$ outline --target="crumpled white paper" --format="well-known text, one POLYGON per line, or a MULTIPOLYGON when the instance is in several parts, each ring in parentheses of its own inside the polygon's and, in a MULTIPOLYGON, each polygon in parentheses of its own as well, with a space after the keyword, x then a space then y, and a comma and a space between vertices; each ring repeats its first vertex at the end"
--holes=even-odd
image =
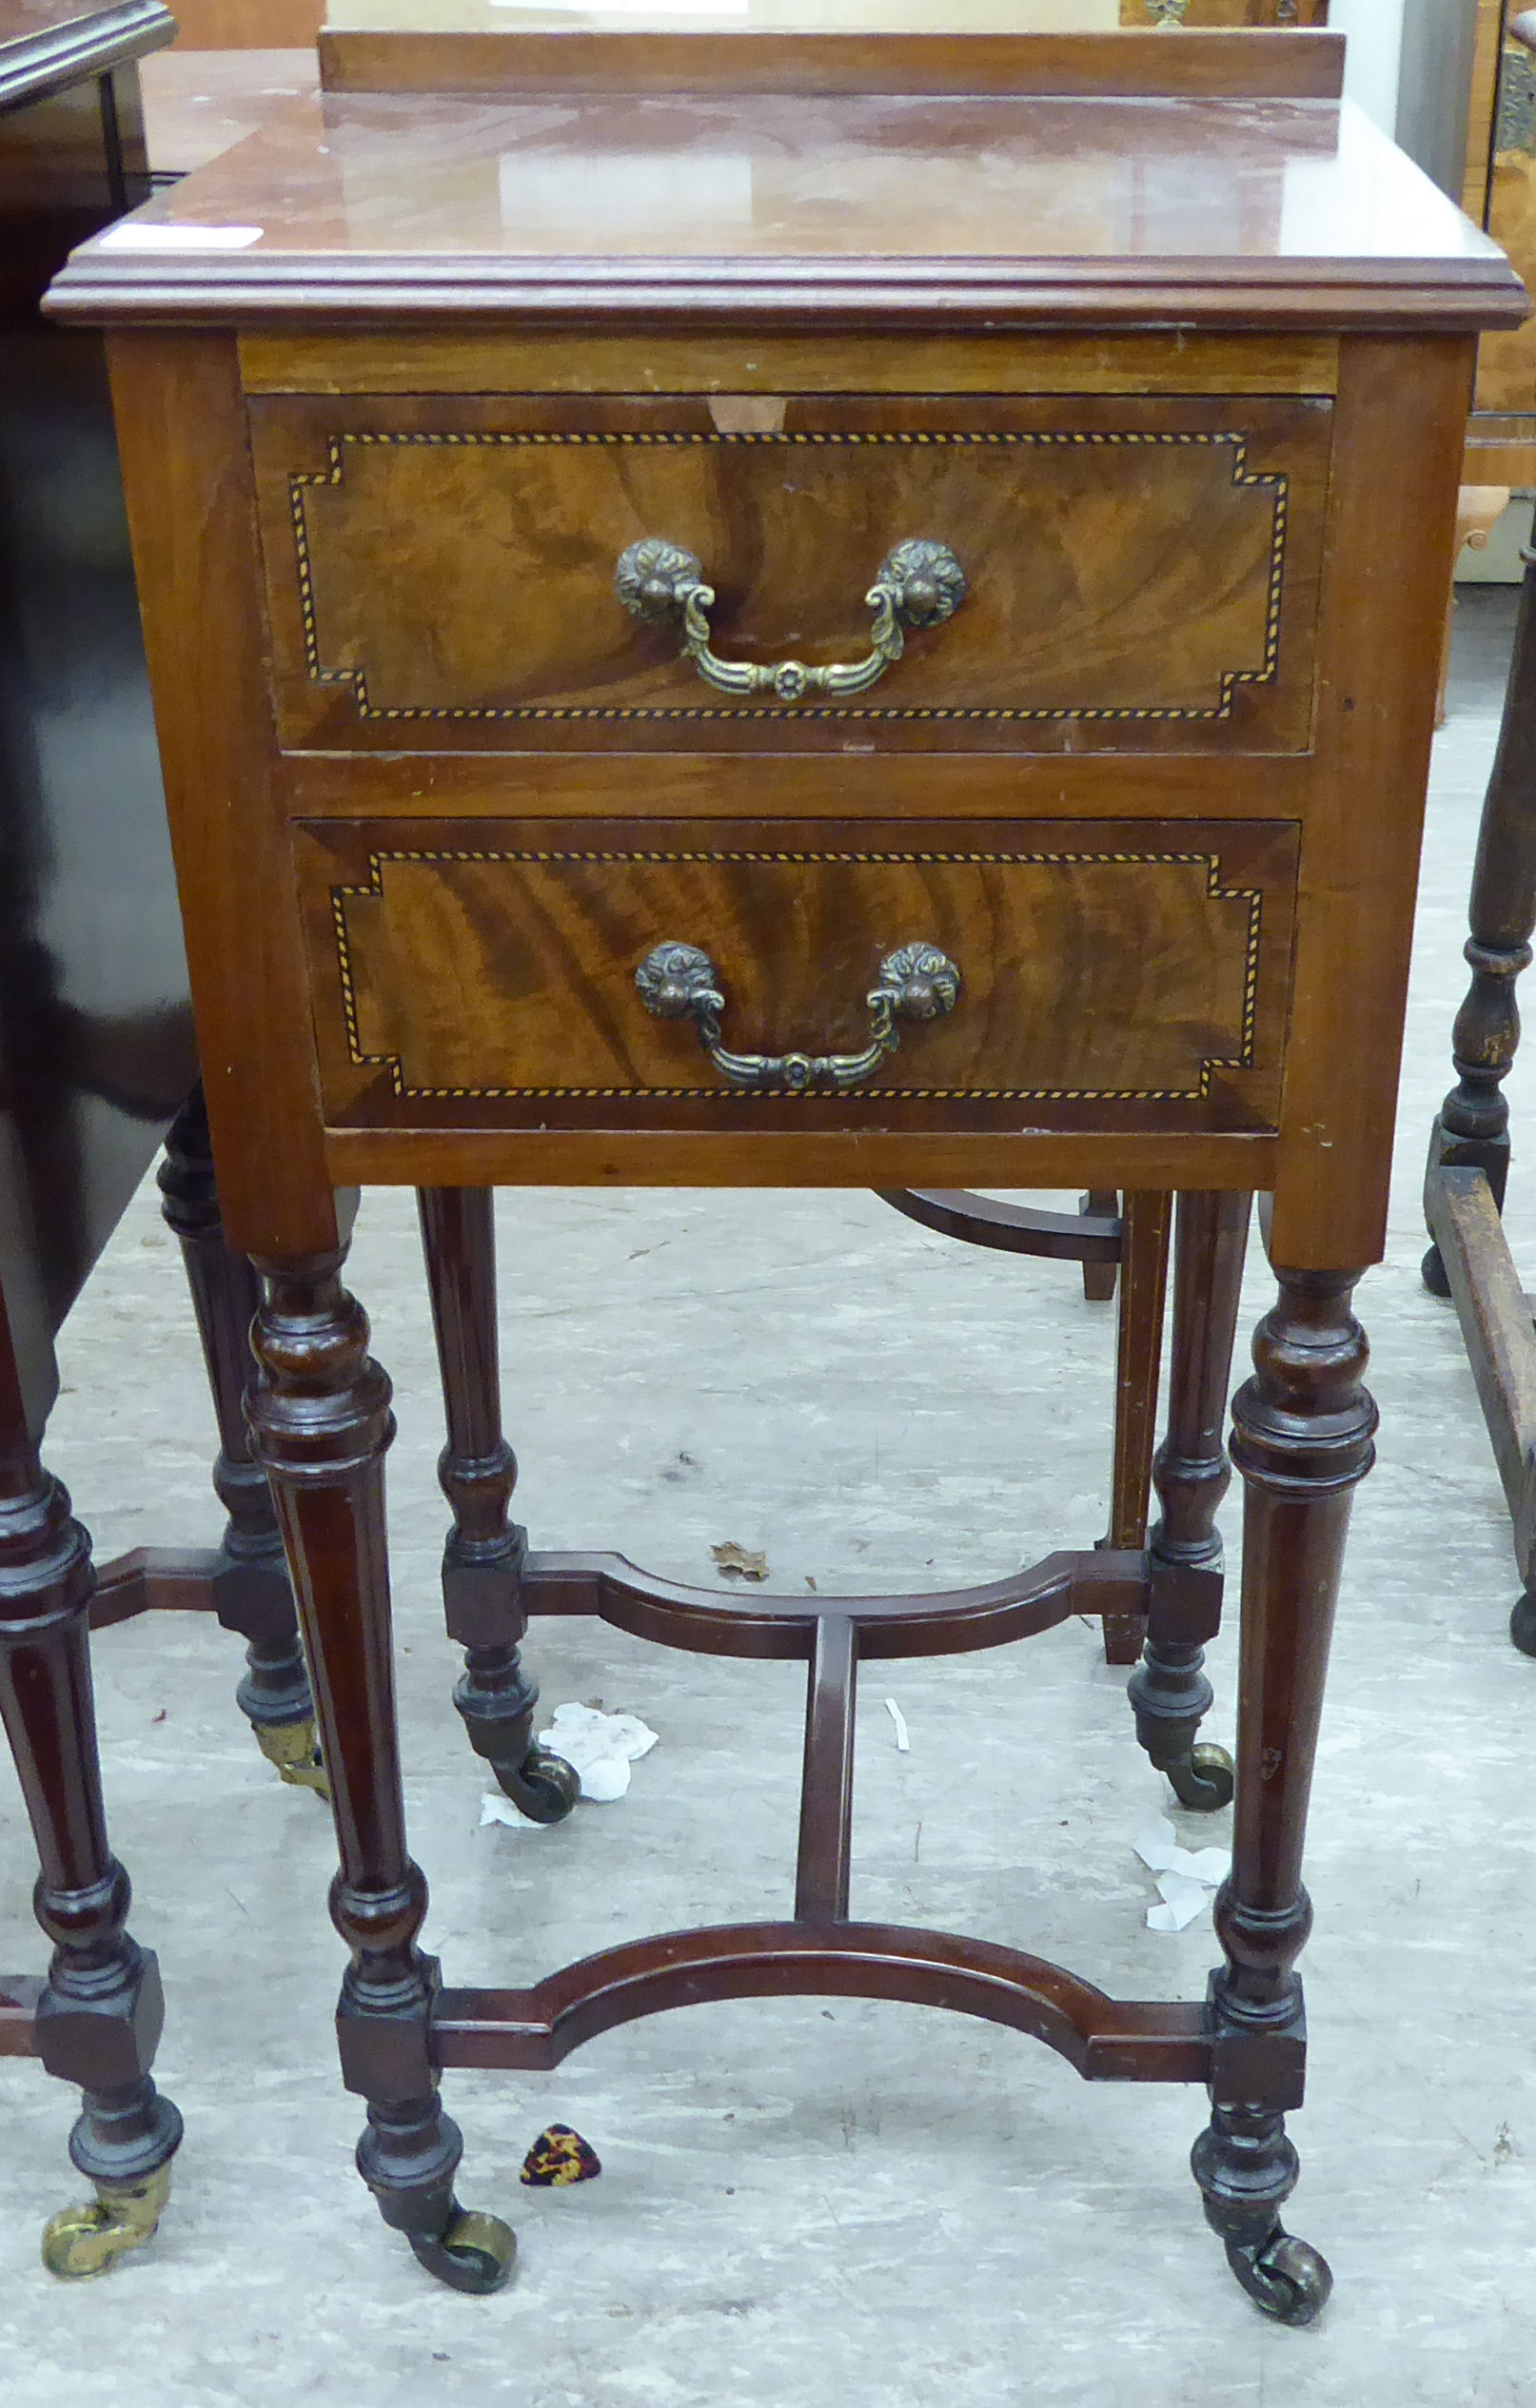
MULTIPOLYGON (((571 1701, 557 1707, 550 1725, 537 1733, 539 1744, 561 1755, 580 1774, 581 1797, 594 1802, 614 1802, 624 1795, 630 1785, 632 1765, 649 1752, 660 1736, 637 1716, 625 1713, 610 1714, 593 1707, 571 1701)), ((542 1829, 553 1827, 532 1823, 500 1790, 482 1794, 481 1823, 542 1829)))
POLYGON ((1229 1870, 1230 1851, 1216 1845, 1197 1851, 1186 1850, 1178 1842, 1172 1824, 1159 1815, 1144 1826, 1132 1843, 1136 1853, 1154 1875, 1162 1903, 1147 1909, 1146 1928, 1160 1932, 1175 1932, 1188 1927, 1206 1907, 1229 1870))

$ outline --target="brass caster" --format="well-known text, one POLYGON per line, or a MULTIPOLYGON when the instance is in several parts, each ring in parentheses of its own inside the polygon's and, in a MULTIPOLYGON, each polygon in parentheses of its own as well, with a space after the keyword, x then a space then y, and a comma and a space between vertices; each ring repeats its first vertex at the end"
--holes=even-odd
POLYGON ((42 2239, 42 2258, 47 2270, 63 2281, 89 2280, 108 2271, 117 2258, 147 2243, 153 2236, 169 2195, 171 2173, 169 2161, 136 2183, 97 2182, 97 2201, 63 2211, 48 2222, 42 2239))
POLYGON ((1231 1803, 1234 1790, 1234 1764, 1229 1752, 1217 1744, 1201 1743, 1192 1748, 1190 1757, 1163 1768, 1179 1802, 1188 1809, 1203 1812, 1218 1811, 1231 1803))
POLYGON ((1331 2292, 1333 2277, 1325 2258, 1308 2243, 1290 2235, 1277 2223, 1263 2243, 1250 2244, 1229 2241, 1226 2245, 1227 2259, 1241 2286, 1266 2315, 1290 2325, 1306 2325, 1316 2320, 1331 2292))
POLYGON ((284 1784, 309 1789, 327 1801, 330 1794, 312 1716, 296 1721, 277 1724, 257 1723, 252 1726, 257 1744, 264 1757, 276 1769, 284 1784))
POLYGON ((501 1765, 491 1766, 501 1789, 528 1819, 546 1826, 561 1822, 571 1812, 581 1793, 580 1774, 565 1759, 548 1750, 535 1746, 517 1768, 501 1765))
POLYGON ((497 2216, 460 2209, 455 2202, 442 2235, 434 2237, 413 2232, 406 2235, 418 2261, 432 2275, 448 2286, 470 2295, 485 2295, 500 2289, 510 2276, 516 2254, 516 2238, 511 2228, 497 2216))

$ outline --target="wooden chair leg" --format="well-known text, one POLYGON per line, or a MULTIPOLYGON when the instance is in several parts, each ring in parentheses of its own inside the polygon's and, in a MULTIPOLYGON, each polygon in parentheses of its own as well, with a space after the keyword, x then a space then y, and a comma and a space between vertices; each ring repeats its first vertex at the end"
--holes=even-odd
POLYGON ((542 1824, 562 1820, 579 1796, 579 1778, 562 1759, 537 1746, 532 1733, 539 1691, 522 1666, 520 1649, 527 1625, 521 1593, 526 1534, 508 1517, 518 1467, 502 1428, 499 1367, 493 1190, 479 1188, 424 1188, 417 1195, 448 1435, 438 1474, 453 1517, 444 1551, 442 1577, 447 1635, 465 1650, 465 1671, 453 1694, 472 1746, 520 1810, 542 1824))
POLYGON ((1163 1513, 1150 1538, 1152 1576, 1145 1649, 1129 1687, 1139 1742, 1186 1807, 1211 1811, 1231 1802, 1233 1766, 1224 1748, 1196 1745, 1199 1725, 1213 1698, 1203 1671, 1204 1644, 1219 1625, 1223 1548, 1213 1518, 1230 1483, 1231 1468, 1223 1441, 1251 1197, 1244 1193, 1188 1192, 1177 1199, 1172 1328, 1167 1428, 1152 1472, 1163 1513))
POLYGON ((417 1945, 428 1900, 425 1880, 407 1853, 395 1703, 383 1460, 394 1432, 388 1379, 367 1354, 367 1319, 339 1280, 345 1247, 325 1254, 262 1262, 268 1287, 256 1322, 257 1382, 250 1399, 251 1433, 272 1486, 305 1636, 341 1863, 331 1897, 332 1921, 351 1952, 336 2019, 345 2082, 368 2105, 357 2163, 388 2225, 404 2233, 421 2262, 457 2288, 486 2292, 504 2281, 515 2252, 512 2233, 495 2218, 464 2215, 453 2193, 463 2137, 442 2109, 430 2025, 440 1970, 417 1945))
POLYGON ((325 1792, 325 1777, 316 1745, 313 1706, 282 1543, 266 1475, 252 1454, 244 1413, 254 1371, 249 1334, 260 1303, 260 1284, 250 1261, 225 1243, 205 1102, 198 1087, 167 1134, 159 1178, 165 1220, 179 1241, 205 1358, 220 1439, 212 1483, 228 1517, 211 1584, 211 1601, 221 1626, 246 1638, 247 1670, 236 1695, 264 1754, 286 1782, 325 1792))
POLYGON ((92 1584, 89 1537, 72 1516, 68 1493, 43 1468, 24 1410, 8 1321, 0 1303, 0 1713, 14 1758, 41 1865, 33 1906, 54 1952, 34 2015, 36 2049, 47 2070, 81 2087, 83 2111, 69 2144, 72 2163, 96 2186, 96 2201, 54 2217, 44 2235, 44 2261, 57 2276, 78 2279, 105 2272, 119 2256, 151 2239, 169 2193, 169 2163, 183 2135, 179 2112, 157 2090, 149 2073, 165 2016, 157 1961, 127 1932, 130 1883, 108 1846, 89 1660, 88 1615, 92 1584))
POLYGON ((1255 1337, 1254 1374, 1235 1398, 1232 1455, 1247 1486, 1236 1806, 1232 1868, 1213 1910, 1224 1963, 1212 1976, 1211 2123, 1193 2148, 1192 2168, 1211 2222, 1244 2289, 1271 2316, 1293 2324, 1312 2320, 1332 2285, 1325 2260, 1283 2230, 1279 2214, 1298 2177, 1297 2154, 1285 2130, 1285 2110, 1301 2103, 1305 2052, 1302 1989, 1293 1967, 1310 1928, 1311 1909, 1300 1878, 1305 1827, 1333 1614, 1353 1487, 1371 1466, 1376 1411, 1363 1384, 1368 1348, 1349 1306, 1356 1272, 1277 1269, 1279 1299, 1255 1337))
MULTIPOLYGON (((1124 1196, 1111 1513, 1106 1547, 1136 1550, 1145 1545, 1152 1480, 1172 1198, 1162 1191, 1132 1191, 1124 1196)), ((1140 1616, 1105 1616, 1104 1648, 1106 1662, 1132 1666, 1140 1655, 1147 1626, 1140 1616)))

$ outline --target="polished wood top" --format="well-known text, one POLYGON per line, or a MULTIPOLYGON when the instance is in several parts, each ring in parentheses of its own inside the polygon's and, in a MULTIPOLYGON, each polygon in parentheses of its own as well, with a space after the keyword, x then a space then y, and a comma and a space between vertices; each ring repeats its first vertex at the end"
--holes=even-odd
MULTIPOLYGON (((140 211, 128 226, 78 251, 53 289, 50 307, 68 318, 207 322, 490 315, 546 320, 694 318, 1011 328, 1075 321, 1132 324, 1477 327, 1519 323, 1527 304, 1503 255, 1355 108, 1334 101, 738 93, 672 92, 640 97, 572 92, 561 100, 340 92, 290 106, 255 135, 140 211)), ((1102 37, 1189 53, 1203 37, 1102 37)), ((1032 44, 1014 44, 1023 78, 1032 44)))
POLYGON ((290 100, 314 94, 318 87, 318 62, 313 47, 282 49, 241 48, 220 52, 174 48, 145 61, 140 72, 146 143, 150 167, 158 174, 186 175, 246 138, 290 100))
POLYGON ((162 0, 112 0, 112 6, 89 7, 81 0, 0 0, 0 108, 12 107, 107 70, 174 40, 177 23, 162 0))

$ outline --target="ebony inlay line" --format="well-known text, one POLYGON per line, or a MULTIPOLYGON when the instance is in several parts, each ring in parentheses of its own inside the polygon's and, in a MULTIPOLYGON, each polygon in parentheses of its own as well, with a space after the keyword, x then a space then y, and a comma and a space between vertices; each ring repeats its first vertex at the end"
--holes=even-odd
POLYGON ((595 1616, 635 1636, 705 1654, 752 1659, 812 1660, 817 1621, 831 1611, 857 1629, 859 1656, 865 1661, 974 1652, 1039 1634, 1075 1615, 1144 1614, 1149 1574, 1145 1553, 1106 1549, 1057 1553, 1002 1581, 946 1592, 823 1599, 772 1594, 732 1596, 652 1577, 617 1554, 531 1553, 526 1559, 522 1598, 528 1613, 595 1616))
POLYGON ((686 2006, 747 1997, 857 1996, 945 2008, 1021 2030, 1045 2042, 1088 2080, 1205 2083, 1212 2061, 1208 2010, 1203 2004, 1116 2000, 1059 1967, 991 1942, 876 1924, 779 1922, 699 1928, 631 1943, 591 1956, 525 1990, 444 1988, 431 2019, 438 2065, 548 2071, 583 2042, 620 2025, 686 2006))
POLYGON ((858 1635, 848 1615, 823 1615, 817 1619, 808 1679, 807 1713, 795 1902, 796 1921, 824 1922, 844 1919, 848 1912, 858 1635))
POLYGON ((1118 1263, 1122 1250, 1122 1228, 1118 1216, 1089 1211, 1067 1214, 1012 1204, 970 1191, 896 1190, 876 1190, 881 1201, 925 1227, 974 1244, 1017 1254, 1097 1263, 1118 1263))

